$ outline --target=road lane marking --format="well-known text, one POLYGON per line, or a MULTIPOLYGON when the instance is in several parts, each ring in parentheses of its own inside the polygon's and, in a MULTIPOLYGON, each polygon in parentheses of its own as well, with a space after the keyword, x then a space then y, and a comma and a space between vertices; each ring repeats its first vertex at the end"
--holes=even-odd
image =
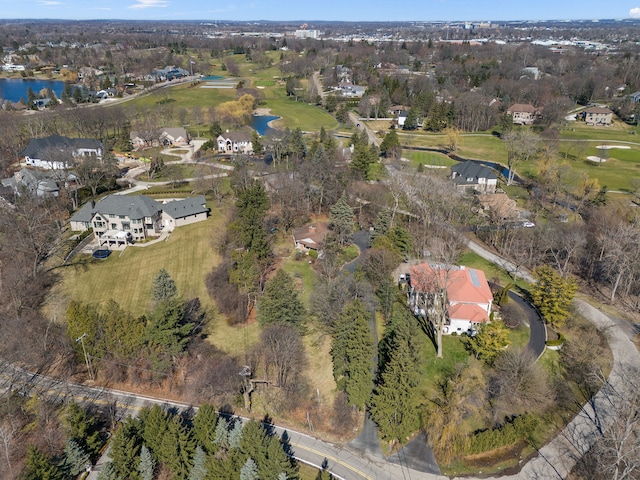
POLYGON ((340 465, 354 472, 364 478, 368 480, 374 480, 374 479, 358 469, 342 461, 337 458, 323 453, 310 447, 297 443, 290 441, 289 440, 289 444, 295 447, 298 447, 325 458, 328 460, 331 460, 340 465))

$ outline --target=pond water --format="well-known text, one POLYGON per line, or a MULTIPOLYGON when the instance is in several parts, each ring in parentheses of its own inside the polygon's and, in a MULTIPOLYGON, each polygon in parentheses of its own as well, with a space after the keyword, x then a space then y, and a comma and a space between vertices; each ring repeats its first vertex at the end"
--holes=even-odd
POLYGON ((23 79, 0 79, 0 99, 7 100, 14 102, 18 102, 22 98, 27 99, 27 91, 29 86, 37 96, 43 88, 51 88, 60 99, 65 84, 63 81, 49 80, 23 79))
POLYGON ((269 122, 276 120, 280 118, 279 116, 265 115, 252 115, 251 126, 253 128, 261 135, 264 135, 270 127, 269 126, 269 122))

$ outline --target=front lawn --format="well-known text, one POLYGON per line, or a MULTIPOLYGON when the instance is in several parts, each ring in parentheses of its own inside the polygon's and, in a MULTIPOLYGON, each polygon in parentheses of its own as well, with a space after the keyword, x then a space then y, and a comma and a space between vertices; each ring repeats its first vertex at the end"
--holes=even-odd
POLYGON ((220 260, 212 241, 226 226, 226 216, 222 207, 209 205, 212 209, 211 217, 205 221, 177 228, 166 241, 142 247, 131 246, 123 251, 115 251, 105 260, 89 260, 87 264, 75 267, 69 266, 61 269, 62 281, 54 290, 52 297, 57 303, 59 318, 63 318, 66 310, 64 304, 71 300, 89 303, 101 303, 114 298, 121 307, 135 315, 144 315, 152 307, 150 293, 153 278, 161 268, 166 269, 176 283, 180 296, 185 299, 198 298, 210 314, 209 332, 211 342, 226 352, 236 355, 242 354, 257 339, 258 329, 256 324, 238 327, 229 326, 218 313, 206 289, 205 277, 220 260))

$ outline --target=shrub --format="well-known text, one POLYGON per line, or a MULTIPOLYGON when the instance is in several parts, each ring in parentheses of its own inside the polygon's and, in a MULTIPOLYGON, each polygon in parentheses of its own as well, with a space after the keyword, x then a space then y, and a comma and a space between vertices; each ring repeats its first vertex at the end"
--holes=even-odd
POLYGON ((539 423, 539 418, 533 415, 525 414, 511 419, 498 428, 485 430, 477 432, 473 435, 465 440, 463 449, 467 455, 476 454, 493 450, 502 447, 513 444, 519 441, 523 440, 528 442, 532 437, 539 423))
POLYGON ((554 340, 550 340, 546 341, 546 345, 551 347, 556 346, 561 346, 565 343, 566 339, 561 333, 557 332, 558 338, 554 340))

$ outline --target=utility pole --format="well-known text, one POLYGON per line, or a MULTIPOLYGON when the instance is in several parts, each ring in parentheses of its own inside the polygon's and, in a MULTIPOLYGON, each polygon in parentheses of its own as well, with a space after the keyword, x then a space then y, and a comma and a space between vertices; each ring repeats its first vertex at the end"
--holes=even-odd
POLYGON ((88 334, 84 333, 80 337, 76 339, 76 343, 80 342, 82 346, 83 351, 86 365, 89 373, 89 376, 92 381, 95 380, 93 373, 90 359, 87 353, 83 339, 88 334))

